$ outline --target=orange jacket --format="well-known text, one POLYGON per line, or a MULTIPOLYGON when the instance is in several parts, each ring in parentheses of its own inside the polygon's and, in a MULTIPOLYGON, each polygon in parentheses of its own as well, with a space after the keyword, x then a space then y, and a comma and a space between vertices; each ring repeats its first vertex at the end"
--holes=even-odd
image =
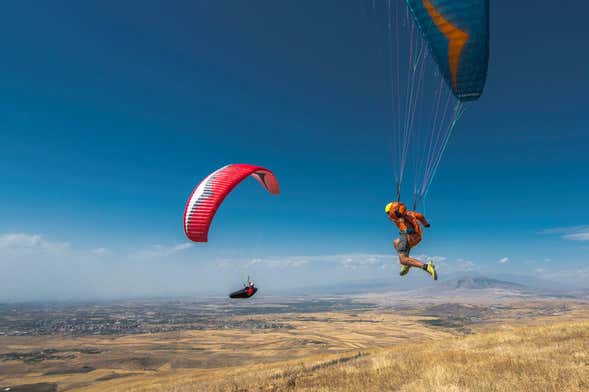
POLYGON ((388 217, 394 222, 401 232, 407 232, 409 240, 410 245, 413 246, 420 242, 423 234, 423 231, 420 223, 424 225, 425 227, 429 227, 429 224, 424 215, 418 212, 412 211, 407 211, 400 217, 396 217, 394 214, 388 217))

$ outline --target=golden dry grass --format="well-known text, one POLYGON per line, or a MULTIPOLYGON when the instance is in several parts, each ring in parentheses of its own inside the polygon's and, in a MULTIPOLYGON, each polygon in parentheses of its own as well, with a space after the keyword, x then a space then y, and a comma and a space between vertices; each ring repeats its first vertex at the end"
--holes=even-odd
POLYGON ((293 329, 247 330, 238 329, 216 330, 196 330, 166 333, 102 337, 98 336, 72 337, 53 336, 21 337, 0 337, 0 352, 27 352, 45 349, 56 349, 69 358, 61 360, 48 360, 29 366, 19 361, 0 361, 0 386, 38 383, 45 382, 58 384, 59 390, 94 391, 140 391, 153 390, 154 386, 175 384, 180 380, 191 382, 195 379, 213 380, 223 378, 225 373, 248 369, 249 364, 255 363, 263 366, 295 359, 300 360, 362 349, 384 347, 397 343, 438 339, 453 335, 446 330, 427 327, 420 322, 425 317, 400 315, 371 311, 358 313, 332 312, 246 316, 251 319, 264 318, 291 325, 293 329), (97 349, 101 354, 85 354, 74 351, 81 348, 97 349), (74 372, 82 366, 88 366, 96 370, 85 373, 74 372), (54 370, 63 371, 63 374, 48 374, 54 370), (405 332, 409 329, 413 332, 409 337, 405 332))
POLYGON ((589 391, 589 322, 580 322, 539 326, 509 328, 505 330, 423 343, 409 343, 386 349, 335 356, 330 358, 313 358, 302 361, 277 364, 272 367, 253 367, 213 374, 205 379, 190 382, 185 377, 172 385, 159 387, 158 391, 186 392, 191 391, 402 391, 410 392, 423 391, 455 392, 462 391, 484 392, 489 391, 531 391, 546 392, 589 391))
POLYGON ((109 337, 0 337, 0 352, 25 352, 49 348, 59 350, 67 359, 45 361, 31 365, 16 361, 0 361, 0 386, 46 382, 58 384, 60 391, 164 392, 221 391, 483 391, 589 391, 589 313, 586 304, 568 304, 569 310, 555 316, 532 317, 535 308, 544 308, 547 304, 516 305, 487 323, 471 326, 472 336, 460 336, 451 329, 427 326, 423 322, 426 317, 379 311, 260 315, 248 318, 262 317, 291 325, 293 329, 261 330, 210 330, 109 337), (87 365, 95 370, 85 373, 67 372, 87 365), (81 348, 96 348, 100 354, 88 354, 75 351, 81 348), (63 374, 49 373, 55 369, 64 370, 63 374))

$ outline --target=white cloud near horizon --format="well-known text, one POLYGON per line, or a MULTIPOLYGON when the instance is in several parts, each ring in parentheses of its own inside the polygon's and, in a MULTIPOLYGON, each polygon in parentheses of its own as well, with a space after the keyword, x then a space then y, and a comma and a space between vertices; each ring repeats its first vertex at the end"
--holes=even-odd
POLYGON ((563 239, 573 241, 589 241, 589 225, 579 225, 581 226, 559 227, 543 230, 540 234, 558 234, 563 239))
POLYGON ((589 230, 585 232, 580 232, 569 234, 564 235, 563 238, 567 240, 578 241, 589 241, 589 230))
POLYGON ((97 248, 90 250, 90 254, 91 253, 98 256, 108 256, 112 255, 112 251, 110 249, 102 247, 98 248, 97 248))
POLYGON ((87 250, 73 249, 69 242, 63 242, 48 240, 43 235, 27 233, 6 233, 0 235, 0 255, 9 253, 13 256, 17 255, 29 255, 33 253, 52 253, 56 254, 69 252, 78 254, 78 256, 88 255, 101 256, 117 256, 120 258, 150 258, 167 257, 191 248, 193 244, 185 243, 166 245, 157 244, 155 245, 148 245, 143 248, 134 250, 126 254, 122 252, 117 255, 113 250, 105 247, 99 247, 87 250))
POLYGON ((460 258, 454 259, 450 259, 446 257, 442 256, 433 256, 425 254, 420 254, 413 257, 425 262, 432 260, 436 266, 439 270, 443 270, 447 273, 455 274, 475 272, 481 272, 480 266, 476 263, 474 261, 460 258))
POLYGON ((472 272, 477 271, 480 269, 479 268, 473 261, 469 260, 457 259, 456 266, 459 272, 472 272))
MULTIPOLYGON (((284 289, 307 286, 334 285, 353 280, 398 279, 399 262, 396 253, 359 253, 292 256, 267 256, 251 258, 235 252, 234 257, 227 249, 199 248, 189 243, 178 243, 149 245, 124 250, 101 245, 85 248, 39 234, 23 233, 5 233, 0 235, 0 285, 3 289, 0 295, 0 299, 33 299, 128 298, 134 296, 159 295, 164 296, 200 292, 219 292, 230 288, 251 272, 263 287, 284 289)), ((489 263, 482 263, 464 258, 449 258, 439 255, 417 254, 416 258, 424 261, 433 260, 443 276, 467 273, 494 273, 489 263)), ((572 282, 582 283, 589 279, 589 272, 584 266, 572 266, 559 272, 562 278, 572 282)), ((527 273, 534 276, 533 270, 527 273)))
MULTIPOLYGON (((589 267, 574 267, 569 269, 563 270, 551 270, 550 275, 550 279, 560 282, 572 282, 583 283, 586 289, 587 284, 584 284, 589 278, 589 267)), ((542 276, 546 273, 546 269, 542 268, 534 269, 534 271, 537 275, 542 276)))
MULTIPOLYGON (((254 258, 247 262, 246 266, 261 266, 267 268, 275 268, 279 269, 290 268, 296 268, 321 264, 336 264, 352 270, 363 267, 376 266, 380 267, 384 264, 398 261, 396 255, 390 254, 371 254, 353 253, 351 254, 319 255, 295 256, 272 257, 260 258, 254 258)), ((226 267, 230 265, 229 263, 222 261, 219 264, 220 267, 226 267)))
MULTIPOLYGON (((183 252, 192 246, 188 243, 164 245, 149 245, 133 250, 114 249, 102 246, 85 248, 72 245, 68 242, 51 239, 37 233, 13 233, 0 233, 0 302, 4 300, 20 300, 71 299, 139 296, 146 295, 166 295, 192 289, 195 276, 205 277, 212 272, 203 269, 199 263, 186 263, 187 260, 194 261, 194 256, 183 252)), ((206 256, 202 253, 197 260, 203 260, 206 256)))
POLYGON ((69 249, 70 247, 69 242, 56 242, 48 241, 39 234, 17 233, 8 233, 0 235, 0 250, 7 251, 25 251, 29 252, 33 251, 42 252, 46 251, 53 252, 57 252, 69 249))
MULTIPOLYGON (((316 255, 255 258, 245 262, 245 268, 252 267, 260 269, 297 269, 303 267, 307 268, 320 267, 343 267, 344 270, 353 271, 377 271, 386 269, 400 265, 396 254, 374 254, 352 253, 350 254, 316 255)), ((458 273, 475 272, 480 271, 480 266, 471 260, 460 259, 450 260, 445 256, 422 254, 412 256, 424 262, 431 260, 440 268, 452 273, 458 273)), ((236 260, 225 260, 217 263, 217 266, 222 269, 227 269, 234 268, 236 260)))
POLYGON ((147 258, 155 258, 168 257, 178 253, 187 250, 193 246, 189 243, 179 243, 181 244, 168 245, 164 245, 158 244, 149 246, 145 248, 134 251, 130 254, 130 257, 142 259, 147 258))

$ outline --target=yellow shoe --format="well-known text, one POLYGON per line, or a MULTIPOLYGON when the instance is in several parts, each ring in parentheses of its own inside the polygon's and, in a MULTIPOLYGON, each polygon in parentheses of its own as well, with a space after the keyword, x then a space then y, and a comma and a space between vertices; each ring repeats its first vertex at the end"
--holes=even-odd
POLYGON ((434 280, 436 280, 438 279, 437 272, 433 263, 434 262, 430 260, 426 265, 426 272, 432 276, 434 280))
POLYGON ((400 276, 404 276, 405 275, 410 271, 411 267, 412 266, 401 265, 400 276))

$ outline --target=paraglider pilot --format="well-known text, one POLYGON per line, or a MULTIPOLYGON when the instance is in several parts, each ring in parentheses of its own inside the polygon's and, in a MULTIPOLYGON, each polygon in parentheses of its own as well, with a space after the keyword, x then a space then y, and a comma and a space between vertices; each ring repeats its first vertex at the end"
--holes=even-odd
POLYGON ((432 276, 434 280, 437 280, 437 273, 434 265, 431 260, 425 264, 418 260, 409 256, 411 249, 419 244, 422 238, 423 233, 420 224, 429 229, 430 225, 422 213, 408 210, 404 204, 400 202, 391 202, 386 205, 385 212, 391 221, 393 221, 399 229, 399 238, 394 240, 394 246, 398 253, 401 266, 400 276, 405 276, 413 266, 422 269, 432 276))
POLYGON ((258 290, 250 279, 249 276, 247 282, 248 283, 245 283, 243 288, 230 294, 230 298, 238 298, 243 299, 252 297, 258 290))
POLYGON ((245 286, 246 292, 249 296, 250 296, 254 294, 255 293, 254 288, 254 284, 250 279, 248 276, 248 281, 246 287, 245 286))

